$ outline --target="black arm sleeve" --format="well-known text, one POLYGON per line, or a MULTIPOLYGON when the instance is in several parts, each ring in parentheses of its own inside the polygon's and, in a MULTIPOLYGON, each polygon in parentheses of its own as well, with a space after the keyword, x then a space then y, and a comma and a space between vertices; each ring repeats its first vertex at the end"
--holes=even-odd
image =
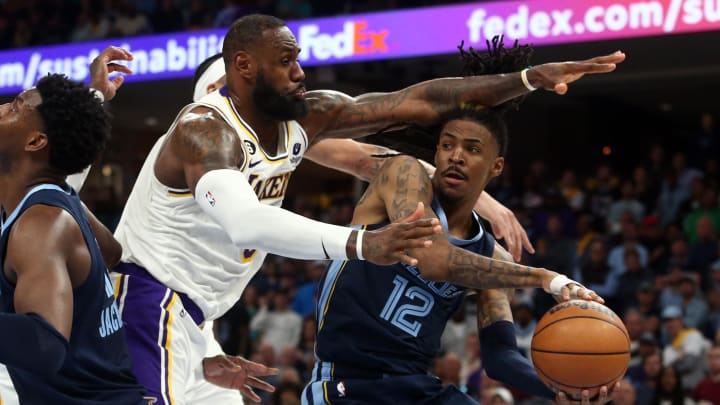
POLYGON ((498 321, 482 329, 480 334, 481 346, 481 356, 484 368, 488 376, 529 395, 546 398, 553 400, 557 396, 539 378, 533 366, 527 358, 522 355, 518 349, 515 334, 514 325, 508 321, 498 321))
POLYGON ((57 373, 63 365, 68 348, 68 343, 64 336, 40 316, 34 313, 24 314, 16 314, 2 313, 0 317, 0 330, 2 334, 2 345, 0 345, 0 362, 10 367, 20 369, 41 375, 52 375, 57 373))

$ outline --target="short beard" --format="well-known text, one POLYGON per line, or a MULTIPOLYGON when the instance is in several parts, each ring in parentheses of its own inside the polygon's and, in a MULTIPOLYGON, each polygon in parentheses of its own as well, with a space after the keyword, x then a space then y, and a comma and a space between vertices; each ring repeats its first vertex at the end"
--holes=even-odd
POLYGON ((289 96, 279 94, 266 79, 263 71, 259 71, 256 84, 252 94, 253 100, 260 111, 272 119, 283 121, 296 120, 304 118, 309 112, 309 106, 306 100, 300 100, 294 99, 289 96))

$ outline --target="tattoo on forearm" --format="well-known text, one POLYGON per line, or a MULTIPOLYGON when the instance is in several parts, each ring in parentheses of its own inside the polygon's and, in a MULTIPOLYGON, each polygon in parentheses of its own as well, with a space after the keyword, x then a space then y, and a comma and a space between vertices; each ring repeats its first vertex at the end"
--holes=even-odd
POLYGON ((512 313, 507 293, 508 292, 501 290, 484 290, 478 292, 478 327, 481 329, 495 322, 503 320, 513 322, 512 313))
POLYGON ((402 105, 409 95, 407 91, 401 91, 393 93, 384 93, 380 95, 375 95, 370 94, 343 109, 332 127, 338 128, 351 127, 362 127, 368 125, 374 125, 388 123, 393 123, 397 118, 396 112, 398 107, 402 105))
POLYGON ((463 249, 453 247, 449 253, 448 262, 448 280, 456 284, 471 288, 481 289, 496 288, 508 288, 541 287, 540 277, 533 272, 531 267, 520 265, 515 263, 497 260, 469 252, 463 249))

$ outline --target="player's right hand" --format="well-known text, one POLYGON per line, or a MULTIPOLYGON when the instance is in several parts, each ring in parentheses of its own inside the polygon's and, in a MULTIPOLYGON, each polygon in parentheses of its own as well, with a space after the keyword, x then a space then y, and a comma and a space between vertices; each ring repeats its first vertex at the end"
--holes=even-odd
POLYGON ((427 237, 442 233, 442 228, 437 218, 423 218, 424 212, 424 204, 420 201, 415 211, 399 222, 389 224, 375 231, 366 231, 363 236, 362 247, 363 256, 365 260, 378 265, 390 265, 400 261, 412 265, 417 265, 417 259, 408 255, 407 250, 417 248, 429 247, 432 243, 427 237))
POLYGON ((118 75, 111 80, 109 78, 110 73, 115 72, 119 72, 132 75, 132 71, 126 66, 117 63, 112 61, 122 60, 127 61, 133 60, 133 55, 128 50, 118 47, 112 46, 108 46, 93 60, 90 66, 90 72, 91 78, 90 87, 99 90, 103 95, 106 101, 111 100, 124 81, 124 75, 118 75))
POLYGON ((260 389, 269 392, 275 392, 275 387, 257 377, 277 375, 279 371, 277 368, 271 368, 261 364, 250 361, 241 357, 231 356, 222 354, 204 359, 202 364, 205 378, 208 382, 224 388, 233 389, 237 389, 244 395, 256 402, 260 402, 260 398, 253 390, 253 388, 260 389))

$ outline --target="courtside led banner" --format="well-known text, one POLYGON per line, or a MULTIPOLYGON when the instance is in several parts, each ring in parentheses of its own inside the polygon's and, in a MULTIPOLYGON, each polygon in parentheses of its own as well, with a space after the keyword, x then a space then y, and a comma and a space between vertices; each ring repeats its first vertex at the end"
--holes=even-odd
MULTIPOLYGON (((304 66, 453 53, 460 42, 483 49, 485 40, 504 33, 506 40, 519 39, 523 42, 538 45, 615 39, 716 30, 720 30, 720 0, 592 0, 535 0, 531 1, 503 1, 435 7, 292 21, 287 24, 295 34, 301 48, 300 61, 304 66)), ((63 72, 73 79, 86 81, 88 77, 88 64, 107 45, 119 45, 133 52, 136 58, 129 66, 136 73, 128 77, 128 81, 148 81, 192 76, 196 66, 207 57, 220 51, 225 29, 209 30, 22 49, 0 52, 0 94, 13 93, 30 87, 41 77, 49 72, 63 72)), ((616 44, 609 52, 622 47, 616 44)))

